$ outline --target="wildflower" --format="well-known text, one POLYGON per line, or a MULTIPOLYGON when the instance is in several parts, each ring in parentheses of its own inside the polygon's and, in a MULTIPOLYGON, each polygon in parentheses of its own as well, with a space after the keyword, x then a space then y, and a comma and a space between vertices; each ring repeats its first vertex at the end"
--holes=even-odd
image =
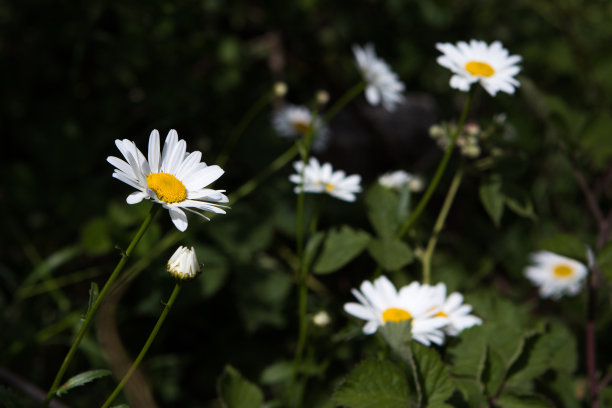
POLYGON ((413 192, 417 192, 422 191, 423 187, 423 180, 419 177, 412 175, 412 174, 402 170, 395 171, 386 173, 378 178, 378 182, 383 186, 390 189, 401 190, 406 187, 413 192))
POLYGON ((432 297, 437 305, 435 308, 435 316, 445 317, 449 319, 449 323, 443 329, 446 334, 451 336, 455 336, 465 329, 473 326, 482 324, 482 319, 470 314, 473 308, 468 304, 463 304, 463 296, 455 291, 446 298, 446 285, 443 283, 439 283, 435 286, 423 285, 424 288, 429 288, 432 297))
POLYGON ((418 282, 414 282, 397 290, 394 286, 385 276, 381 276, 372 283, 366 280, 361 284, 360 291, 353 289, 352 293, 361 303, 345 303, 344 310, 348 313, 367 322, 363 328, 364 334, 374 334, 378 328, 390 321, 395 322, 410 320, 413 339, 428 346, 432 343, 443 345, 444 337, 443 328, 448 325, 450 321, 448 317, 436 316, 436 310, 435 298, 431 296, 430 289, 424 290, 418 282))
POLYGON ((587 274, 587 270, 586 266, 575 260, 547 251, 539 251, 531 255, 531 260, 534 265, 526 268, 524 273, 527 277, 534 285, 539 286, 539 292, 541 297, 546 298, 559 299, 563 294, 574 295, 578 293, 587 274))
POLYGON ((371 105, 376 106, 382 102, 383 107, 389 111, 393 111, 398 103, 404 102, 403 93, 405 86, 391 70, 385 61, 377 57, 373 44, 368 44, 362 48, 357 45, 353 45, 353 50, 356 60, 357 66, 366 84, 365 95, 367 100, 371 105))
POLYGON ((272 119, 274 128, 281 136, 292 139, 306 136, 310 130, 311 126, 315 127, 311 146, 315 152, 323 151, 327 147, 329 136, 329 130, 324 124, 322 120, 319 116, 315 117, 313 122, 312 113, 306 106, 286 105, 275 112, 272 119))
POLYGON ((454 74, 451 78, 450 87, 464 91, 468 91, 473 83, 479 82, 491 96, 495 96, 498 91, 502 91, 512 95, 516 87, 521 85, 514 77, 520 72, 520 67, 515 65, 521 61, 521 57, 517 55, 510 56, 508 52, 498 40, 488 45, 483 41, 471 40, 469 44, 463 41, 459 42, 455 45, 448 43, 436 43, 436 48, 444 54, 436 59, 439 64, 451 70, 454 74))
POLYGON ((189 248, 183 246, 179 246, 167 263, 167 270, 173 277, 179 280, 189 280, 195 278, 201 271, 200 266, 198 263, 194 248, 189 249, 189 248))
MULTIPOLYGON (((488 136, 476 123, 466 123, 457 136, 456 144, 464 156, 470 158, 475 158, 481 155, 481 150, 480 141, 488 136)), ((431 126, 429 130, 430 135, 442 149, 446 149, 451 139, 450 133, 454 133, 457 127, 455 123, 442 126, 437 124, 431 126)))
POLYGON ((333 171, 331 164, 327 163, 321 165, 316 158, 311 157, 305 168, 302 161, 298 161, 294 162, 294 168, 297 173, 290 176, 289 180, 294 183, 299 185, 294 188, 296 193, 303 191, 309 193, 326 193, 341 200, 352 202, 356 199, 355 194, 361 192, 361 177, 357 175, 346 176, 344 171, 333 171))
POLYGON ((323 327, 328 325, 331 321, 331 319, 329 315, 326 311, 322 310, 317 313, 313 316, 313 322, 316 326, 323 327))
POLYGON ((196 151, 189 154, 186 150, 186 142, 178 137, 176 130, 170 130, 166 138, 161 156, 158 130, 152 130, 149 140, 148 161, 134 143, 128 139, 114 141, 126 161, 110 155, 106 160, 116 168, 112 176, 133 187, 137 190, 126 198, 128 204, 140 203, 145 198, 160 204, 168 210, 172 221, 178 230, 185 231, 188 225, 185 210, 198 215, 208 220, 200 211, 206 211, 225 214, 225 207, 215 203, 228 203, 228 198, 223 194, 226 190, 216 190, 204 188, 218 179, 224 172, 218 165, 208 166, 201 160, 202 152, 196 151))

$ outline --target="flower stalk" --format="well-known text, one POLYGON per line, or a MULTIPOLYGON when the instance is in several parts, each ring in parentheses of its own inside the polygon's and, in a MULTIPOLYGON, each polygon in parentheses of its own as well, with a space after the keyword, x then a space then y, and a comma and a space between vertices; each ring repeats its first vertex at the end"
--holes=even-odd
POLYGON ((157 205, 153 205, 149 213, 129 245, 125 252, 123 252, 120 260, 113 272, 108 279, 91 307, 88 311, 75 339, 72 344, 60 367, 43 403, 43 408, 48 406, 55 393, 58 388, 67 369, 74 356, 81 341, 90 325, 95 314, 115 280, 120 274, 136 246, 151 224, 160 207, 157 205))

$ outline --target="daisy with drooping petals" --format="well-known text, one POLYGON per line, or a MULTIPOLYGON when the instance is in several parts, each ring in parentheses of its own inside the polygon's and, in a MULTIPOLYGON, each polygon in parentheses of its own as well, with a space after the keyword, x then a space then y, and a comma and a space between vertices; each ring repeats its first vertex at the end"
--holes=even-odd
POLYGON ((448 43, 436 43, 436 48, 444 54, 436 59, 439 64, 451 70, 454 74, 451 78, 450 87, 464 91, 468 91, 473 83, 479 82, 491 96, 495 96, 498 91, 502 91, 512 95, 520 83, 513 77, 519 73, 521 68, 517 64, 523 59, 517 55, 510 56, 508 52, 498 40, 489 45, 483 41, 471 40, 469 44, 462 41, 455 45, 448 43))
POLYGON ((202 154, 198 150, 191 153, 186 152, 186 141, 179 139, 176 130, 171 130, 166 137, 163 149, 160 155, 160 145, 159 134, 157 130, 152 130, 149 140, 148 161, 134 143, 128 139, 114 141, 126 161, 112 156, 107 157, 107 161, 115 167, 113 176, 138 190, 128 196, 126 200, 128 204, 140 203, 145 198, 160 204, 168 210, 173 223, 181 231, 185 231, 188 225, 187 217, 184 210, 194 213, 208 220, 200 211, 209 211, 215 213, 225 214, 226 207, 215 203, 228 203, 228 198, 223 194, 226 190, 212 190, 205 187, 217 180, 224 172, 218 165, 209 166, 200 161, 202 154))
POLYGON ((189 280, 195 278, 201 271, 194 248, 188 248, 180 245, 168 261, 167 266, 167 271, 175 278, 181 280, 189 280))
POLYGON ((395 287, 385 276, 381 276, 372 283, 366 280, 361 284, 360 291, 353 289, 352 293, 361 303, 345 303, 344 310, 348 313, 367 322, 363 328, 364 334, 372 334, 389 321, 396 322, 410 320, 413 339, 427 346, 432 343, 440 345, 444 343, 444 333, 443 328, 449 324, 449 318, 436 315, 434 300, 429 290, 424 290, 418 282, 403 287, 398 291, 395 287))
POLYGON ((470 314, 472 310, 472 306, 468 304, 463 304, 463 296, 456 292, 451 293, 447 298, 446 293, 447 291, 445 283, 439 283, 435 286, 423 285, 426 290, 430 290, 430 295, 437 306, 435 308, 435 316, 445 317, 449 319, 449 323, 443 329, 446 334, 451 336, 455 336, 465 329, 473 326, 482 324, 482 319, 476 316, 470 314))
POLYGON ((584 280, 587 275, 587 267, 583 264, 573 259, 569 258, 547 251, 540 251, 532 254, 531 261, 535 265, 525 268, 525 275, 531 280, 534 285, 539 286, 539 292, 541 297, 546 298, 559 299, 563 294, 572 295, 577 294, 580 290, 584 280))
POLYGON ((398 103, 404 102, 404 98, 402 94, 404 90, 404 85, 390 68, 385 61, 377 57, 373 44, 368 44, 362 48, 357 45, 353 45, 353 52, 355 56, 357 66, 366 83, 365 95, 367 100, 371 105, 376 106, 382 103, 383 107, 389 111, 393 111, 398 103))
POLYGON ((294 167, 297 173, 290 176, 289 180, 294 183, 299 185, 294 188, 296 193, 303 191, 309 193, 326 193, 339 199, 351 202, 356 200, 355 194, 361 192, 361 177, 358 175, 351 175, 347 177, 344 171, 333 171, 331 164, 327 163, 321 165, 316 158, 311 157, 308 164, 304 168, 303 161, 298 161, 294 162, 294 167))
POLYGON ((305 106, 298 106, 289 104, 279 109, 274 113, 272 121, 275 129, 282 136, 288 138, 294 138, 305 137, 310 130, 310 126, 314 126, 314 133, 312 137, 311 145, 312 151, 319 152, 325 150, 328 144, 329 136, 329 130, 324 124, 322 120, 319 116, 315 117, 313 123, 312 112, 305 106))

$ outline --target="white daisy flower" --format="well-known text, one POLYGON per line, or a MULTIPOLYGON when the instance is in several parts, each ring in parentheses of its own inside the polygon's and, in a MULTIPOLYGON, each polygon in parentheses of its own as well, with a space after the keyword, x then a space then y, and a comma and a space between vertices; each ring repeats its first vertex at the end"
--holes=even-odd
POLYGON ((514 77, 522 69, 516 65, 522 58, 516 54, 511 56, 498 40, 488 45, 483 41, 471 40, 469 44, 463 41, 459 42, 455 45, 448 43, 436 43, 436 48, 444 54, 436 59, 439 64, 451 70, 454 74, 451 78, 450 87, 464 91, 468 91, 473 83, 479 82, 491 96, 495 96, 498 91, 502 91, 512 95, 516 87, 521 85, 514 77))
POLYGON ((373 284, 367 280, 361 284, 360 291, 353 289, 352 293, 361 303, 345 303, 344 310, 348 313, 367 322, 363 328, 364 334, 374 334, 381 326, 390 321, 395 322, 411 320, 411 329, 413 339, 428 346, 432 343, 440 345, 444 343, 444 333, 443 328, 449 324, 448 317, 435 316, 435 309, 436 305, 429 289, 424 290, 418 282, 414 282, 407 286, 402 287, 399 291, 394 286, 384 275, 375 280, 373 284))
POLYGON ((482 324, 482 319, 470 314, 472 310, 472 306, 468 304, 463 304, 463 296, 456 292, 451 293, 447 298, 446 295, 447 289, 445 283, 439 283, 435 286, 423 285, 424 288, 429 288, 433 302, 437 305, 434 310, 436 316, 449 318, 449 323, 443 329, 446 334, 451 336, 455 336, 465 329, 473 326, 482 324))
POLYGON ((163 150, 160 155, 160 147, 159 134, 157 130, 152 130, 149 140, 148 161, 134 143, 128 139, 114 141, 126 161, 122 160, 116 157, 110 156, 106 160, 115 167, 113 176, 138 190, 128 196, 126 200, 128 204, 140 203, 145 198, 160 204, 168 210, 173 223, 181 231, 185 231, 188 225, 187 217, 184 210, 194 213, 208 220, 200 211, 209 211, 215 213, 225 214, 225 207, 215 203, 228 203, 228 198, 222 193, 226 190, 216 190, 204 188, 218 179, 224 172, 218 165, 209 166, 200 161, 202 154, 198 150, 191 153, 186 152, 186 142, 178 137, 176 130, 170 130, 164 144, 163 150))
POLYGON ((167 271, 175 278, 181 280, 189 280, 195 278, 201 271, 196 255, 195 251, 193 247, 189 248, 183 246, 179 246, 167 263, 167 271))
POLYGON ((309 193, 325 193, 342 200, 351 202, 356 200, 355 194, 362 191, 360 184, 362 178, 358 175, 351 175, 347 177, 344 171, 333 171, 331 164, 327 163, 321 165, 316 158, 311 157, 305 168, 302 161, 297 161, 293 164, 297 174, 290 175, 289 180, 297 185, 294 190, 297 194, 302 191, 309 193), (302 171, 304 179, 302 181, 302 171))
POLYGON ((292 139, 306 136, 310 129, 311 125, 314 125, 314 132, 311 144, 312 151, 319 152, 325 150, 328 144, 329 138, 329 131, 328 127, 324 125, 323 121, 320 116, 316 117, 313 123, 312 112, 305 106, 298 106, 289 104, 279 109, 274 113, 272 121, 275 129, 281 136, 292 139))
POLYGON ((397 104, 404 101, 403 92, 405 87, 396 74, 392 71, 385 61, 377 57, 373 44, 367 44, 363 48, 357 45, 353 45, 353 52, 355 56, 357 66, 367 85, 365 91, 366 100, 375 107, 381 103, 386 110, 393 111, 397 104))
POLYGON ((559 299, 563 294, 572 295, 577 294, 580 290, 584 280, 587 275, 587 267, 578 261, 547 251, 539 251, 531 255, 531 261, 535 265, 525 268, 525 275, 531 280, 534 285, 539 286, 539 292, 541 297, 546 298, 550 297, 554 299, 559 299))
POLYGON ((423 188, 423 182, 421 178, 413 175, 403 170, 396 170, 398 171, 389 172, 384 174, 378 178, 378 182, 383 186, 390 189, 401 190, 406 187, 413 192, 420 192, 423 188))

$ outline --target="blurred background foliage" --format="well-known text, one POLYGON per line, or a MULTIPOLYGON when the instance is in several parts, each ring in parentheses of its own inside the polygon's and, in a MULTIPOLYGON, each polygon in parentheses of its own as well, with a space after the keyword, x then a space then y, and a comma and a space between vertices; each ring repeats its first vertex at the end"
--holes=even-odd
MULTIPOLYGON (((150 205, 127 206, 124 200, 130 189, 111 177, 112 169, 104 158, 118 154, 113 140, 128 138, 145 150, 148 133, 156 127, 164 135, 172 127, 212 165, 230 133, 250 106, 279 79, 289 84, 288 102, 311 103, 317 89, 327 89, 333 101, 359 80, 350 45, 370 42, 406 84, 407 104, 392 115, 368 106, 361 96, 333 121, 330 148, 319 157, 350 173, 361 173, 367 187, 382 172, 399 168, 430 177, 441 154, 426 130, 440 120, 455 120, 464 96, 448 88, 449 73, 437 65, 435 43, 474 39, 502 41, 511 54, 523 55, 522 86, 514 96, 478 93, 470 117, 488 124, 495 113, 507 116, 507 134, 497 139, 509 158, 484 171, 473 168, 462 185, 434 258, 433 281, 445 281, 451 290, 491 291, 539 314, 563 315, 576 335, 581 354, 584 299, 580 296, 557 303, 542 301, 521 274, 530 252, 542 248, 542 242, 562 232, 596 248, 598 230, 575 179, 577 170, 592 187, 605 211, 610 209, 612 166, 612 53, 612 3, 602 0, 520 0, 503 5, 485 0, 458 1, 350 0, 246 1, 42 1, 0 2, 0 119, 3 135, 0 205, 3 229, 0 264, 0 359, 4 382, 16 389, 15 381, 26 381, 47 389, 86 308, 91 280, 102 283, 120 257, 114 246, 125 247, 150 205), (534 207, 522 217, 507 208, 494 225, 479 198, 480 185, 497 179, 506 194, 534 207)), ((178 235, 163 212, 138 246, 128 272, 136 278, 117 301, 116 318, 101 319, 85 340, 70 373, 122 363, 118 346, 132 356, 138 351, 173 286, 164 264, 178 244, 194 245, 205 270, 200 278, 185 288, 143 366, 148 386, 159 406, 215 407, 217 379, 229 362, 247 378, 263 383, 271 396, 285 377, 295 344, 297 326, 293 270, 295 266, 295 200, 285 168, 236 205, 228 214, 205 224, 191 216, 188 233, 178 235), (123 346, 99 339, 114 331, 119 332, 123 346)), ((334 274, 318 276, 309 305, 310 311, 328 310, 333 322, 312 331, 313 375, 309 406, 322 406, 338 382, 362 356, 376 353, 375 339, 361 337, 359 328, 340 311, 343 303, 350 300, 350 289, 371 276, 376 264, 365 253, 334 274)), ((271 109, 266 109, 246 131, 225 166, 226 173, 215 186, 232 192, 290 146, 270 126, 271 109)), ((364 194, 355 205, 327 199, 320 229, 347 224, 374 233, 365 215, 364 194)), ((102 401, 115 385, 109 376, 63 397, 69 406, 88 406, 93 401, 102 401)), ((450 178, 446 177, 411 238, 417 242, 427 239, 450 178)), ((421 278, 417 262, 390 274, 397 283, 421 278)), ((608 344, 611 313, 600 314, 599 345, 608 344)), ((31 401, 19 392, 0 389, 6 400, 27 406, 31 401)), ((600 304, 609 310, 610 296, 603 292, 600 304)), ((611 361, 608 349, 599 347, 602 361, 611 361)), ((311 213, 317 200, 307 196, 311 213)))

